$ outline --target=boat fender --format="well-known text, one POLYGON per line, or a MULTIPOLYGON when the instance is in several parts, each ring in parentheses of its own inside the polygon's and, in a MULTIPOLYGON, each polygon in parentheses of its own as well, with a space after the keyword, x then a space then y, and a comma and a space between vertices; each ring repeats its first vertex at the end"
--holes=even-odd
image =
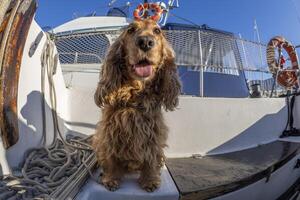
POLYGON ((138 7, 134 10, 133 15, 135 20, 141 20, 147 18, 149 18, 155 21, 158 21, 160 19, 163 12, 163 10, 160 5, 159 5, 155 3, 146 3, 138 5, 138 7), (148 16, 148 10, 152 10, 154 13, 154 15, 150 16, 148 16))
POLYGON ((299 68, 298 59, 297 53, 293 45, 283 37, 281 36, 276 36, 270 40, 267 46, 267 63, 270 71, 276 79, 279 84, 280 85, 286 88, 290 88, 294 86, 298 86, 298 76, 297 72, 299 68), (286 51, 289 57, 292 67, 290 68, 285 68, 284 70, 283 65, 284 65, 286 61, 284 58, 282 54, 282 48, 286 51), (278 49, 279 56, 277 59, 275 50, 278 49))

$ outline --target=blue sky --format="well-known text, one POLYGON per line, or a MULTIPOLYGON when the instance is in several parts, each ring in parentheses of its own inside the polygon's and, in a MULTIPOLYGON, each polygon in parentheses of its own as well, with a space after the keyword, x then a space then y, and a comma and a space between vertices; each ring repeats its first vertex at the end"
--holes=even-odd
MULTIPOLYGON (((300 45, 300 0, 179 0, 180 8, 173 10, 174 14, 187 19, 199 25, 206 24, 211 27, 228 31, 238 34, 240 33, 242 37, 250 40, 254 40, 254 19, 256 19, 258 26, 262 42, 267 43, 270 38, 276 35, 283 35, 295 45, 300 45)), ((71 20, 76 16, 84 16, 95 11, 100 15, 104 15, 108 10, 108 4, 109 0, 39 0, 39 7, 35 18, 41 27, 48 26, 54 27, 71 20)), ((168 22, 184 22, 175 17, 170 17, 168 22)), ((120 5, 125 4, 126 0, 117 0, 115 4, 120 5)), ((131 1, 134 8, 142 0, 131 1)))

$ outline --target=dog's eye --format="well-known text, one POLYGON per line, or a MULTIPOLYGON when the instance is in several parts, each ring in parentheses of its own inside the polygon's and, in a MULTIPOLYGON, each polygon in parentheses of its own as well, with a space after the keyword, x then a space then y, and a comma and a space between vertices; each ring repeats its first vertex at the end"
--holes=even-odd
POLYGON ((158 28, 154 28, 153 32, 156 34, 160 34, 161 32, 162 31, 158 28))
POLYGON ((130 34, 132 33, 135 32, 136 28, 135 27, 131 27, 126 31, 130 34))

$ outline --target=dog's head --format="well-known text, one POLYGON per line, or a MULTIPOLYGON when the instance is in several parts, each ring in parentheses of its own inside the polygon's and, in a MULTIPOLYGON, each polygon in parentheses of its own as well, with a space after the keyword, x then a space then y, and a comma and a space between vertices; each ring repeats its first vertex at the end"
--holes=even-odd
POLYGON ((175 62, 175 55, 173 50, 170 46, 165 38, 164 34, 156 22, 150 19, 144 19, 146 20, 135 21, 128 26, 111 46, 109 50, 102 68, 100 80, 95 96, 95 101, 98 106, 103 106, 105 96, 122 87, 122 85, 129 84, 132 82, 142 82, 144 85, 149 83, 158 87, 161 91, 166 89, 170 95, 174 90, 174 92, 170 100, 177 97, 180 91, 180 85, 178 79, 175 62))
POLYGON ((163 67, 164 58, 165 60, 169 56, 175 57, 166 40, 162 31, 155 21, 148 19, 149 20, 136 21, 129 25, 125 31, 121 36, 124 43, 124 49, 126 53, 126 62, 128 70, 130 77, 135 79, 142 80, 148 80, 154 77, 159 68, 163 67))

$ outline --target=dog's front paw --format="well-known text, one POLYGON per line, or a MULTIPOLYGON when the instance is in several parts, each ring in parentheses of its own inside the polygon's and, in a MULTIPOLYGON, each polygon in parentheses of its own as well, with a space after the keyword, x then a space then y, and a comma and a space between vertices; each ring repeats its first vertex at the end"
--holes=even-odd
POLYGON ((101 181, 105 188, 109 190, 110 191, 116 191, 119 187, 120 185, 120 181, 119 180, 109 179, 111 180, 106 179, 102 179, 101 181))
POLYGON ((140 186, 146 191, 148 192, 152 192, 156 190, 156 189, 160 187, 160 183, 161 183, 160 179, 148 180, 144 180, 140 179, 139 182, 140 186))

